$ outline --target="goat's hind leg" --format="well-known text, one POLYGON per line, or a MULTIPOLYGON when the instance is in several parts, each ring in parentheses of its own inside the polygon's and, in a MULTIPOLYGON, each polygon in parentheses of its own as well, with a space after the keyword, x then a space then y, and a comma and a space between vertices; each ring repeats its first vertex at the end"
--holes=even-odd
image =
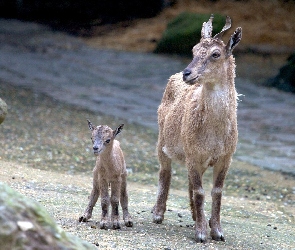
POLYGON ((93 207, 94 207, 98 199, 100 192, 97 169, 96 166, 93 171, 93 188, 91 192, 91 194, 89 198, 89 202, 87 207, 83 215, 79 217, 79 222, 87 222, 92 216, 93 207))
POLYGON ((162 147, 158 146, 158 154, 160 165, 159 177, 158 188, 157 200, 156 203, 153 208, 153 222, 158 224, 162 223, 166 209, 166 205, 171 179, 171 159, 167 157, 167 155, 162 151, 162 147))
POLYGON ((225 241, 224 235, 221 227, 220 216, 221 203, 222 195, 222 190, 224 182, 230 163, 231 160, 227 158, 223 161, 219 161, 215 166, 213 172, 213 188, 211 192, 212 200, 212 206, 211 217, 209 223, 211 230, 210 234, 213 240, 220 241, 225 241))
POLYGON ((127 184, 126 177, 127 179, 127 174, 123 174, 122 176, 121 191, 120 201, 123 213, 123 219, 127 227, 132 227, 133 225, 133 223, 131 215, 129 214, 128 207, 128 197, 127 188, 127 184))

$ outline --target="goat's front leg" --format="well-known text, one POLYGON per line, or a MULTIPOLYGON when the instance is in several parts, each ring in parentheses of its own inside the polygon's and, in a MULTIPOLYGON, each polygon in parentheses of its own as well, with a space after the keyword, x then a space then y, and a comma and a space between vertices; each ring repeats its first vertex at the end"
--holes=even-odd
POLYGON ((202 179, 203 171, 199 171, 195 169, 195 164, 194 166, 189 164, 188 167, 188 173, 190 181, 191 189, 189 193, 193 196, 191 198, 190 196, 191 202, 191 207, 193 219, 195 219, 195 241, 203 243, 207 241, 207 222, 205 217, 204 208, 205 193, 203 188, 202 185, 202 179))
POLYGON ((91 218, 93 209, 98 199, 100 192, 98 177, 98 169, 96 166, 93 171, 93 190, 92 188, 91 194, 89 198, 89 202, 87 207, 84 213, 80 218, 79 216, 79 222, 86 222, 91 218))
POLYGON ((191 178, 190 179, 188 175, 189 185, 189 193, 190 205, 192 218, 195 222, 196 220, 196 218, 195 209, 193 195, 193 188, 191 178))
POLYGON ((209 223, 211 230, 210 234, 213 240, 220 241, 225 241, 224 235, 221 227, 220 216, 221 203, 222 195, 222 190, 224 182, 229 166, 231 160, 229 159, 224 160, 226 161, 220 161, 215 165, 213 173, 213 188, 211 192, 212 200, 212 204, 211 217, 209 223))
POLYGON ((128 199, 127 186, 127 182, 126 177, 127 179, 127 175, 126 173, 122 175, 121 192, 120 201, 123 213, 123 218, 126 226, 128 227, 132 227, 133 225, 133 223, 131 215, 129 214, 128 207, 128 199))
POLYGON ((111 218, 113 226, 113 229, 119 229, 121 228, 119 214, 119 203, 121 188, 121 179, 118 178, 116 181, 112 181, 111 184, 111 201, 112 211, 111 218))
POLYGON ((160 165, 159 177, 158 188, 157 200, 156 203, 153 208, 153 222, 158 224, 162 223, 166 209, 166 205, 171 179, 171 159, 166 156, 162 150, 162 147, 158 147, 158 154, 160 165))
POLYGON ((105 180, 101 180, 101 207, 102 211, 100 225, 100 229, 107 229, 108 227, 108 210, 110 202, 110 200, 108 190, 108 182, 105 180))

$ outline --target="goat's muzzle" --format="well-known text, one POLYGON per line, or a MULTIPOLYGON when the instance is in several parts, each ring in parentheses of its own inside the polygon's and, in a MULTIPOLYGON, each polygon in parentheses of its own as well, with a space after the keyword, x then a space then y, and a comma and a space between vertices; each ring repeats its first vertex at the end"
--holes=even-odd
POLYGON ((93 146, 93 151, 94 155, 98 155, 99 154, 99 150, 97 149, 100 149, 96 146, 93 146))
POLYGON ((190 76, 192 72, 191 69, 187 68, 185 69, 184 69, 182 73, 183 73, 183 81, 185 81, 186 82, 188 77, 190 76))
POLYGON ((183 80, 186 84, 193 85, 196 81, 198 77, 199 76, 194 77, 192 74, 192 72, 190 68, 185 68, 187 69, 184 69, 182 73, 183 75, 183 80))

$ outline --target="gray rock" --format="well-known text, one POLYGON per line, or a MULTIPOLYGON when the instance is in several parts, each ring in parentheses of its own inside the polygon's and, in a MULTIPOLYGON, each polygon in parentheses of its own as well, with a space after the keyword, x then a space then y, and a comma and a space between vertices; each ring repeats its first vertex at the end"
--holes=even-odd
POLYGON ((291 92, 295 93, 295 50, 288 58, 286 64, 280 68, 279 72, 274 78, 270 79, 266 82, 266 86, 268 86, 275 87, 279 89, 287 92, 291 92))
POLYGON ((54 221, 41 205, 34 201, 18 193, 6 185, 0 182, 0 236, 1 250, 8 250, 37 249, 41 250, 74 249, 84 250, 89 249, 96 249, 96 247, 62 230, 54 221))
POLYGON ((3 122, 7 114, 7 105, 5 101, 3 101, 0 97, 0 124, 3 122))

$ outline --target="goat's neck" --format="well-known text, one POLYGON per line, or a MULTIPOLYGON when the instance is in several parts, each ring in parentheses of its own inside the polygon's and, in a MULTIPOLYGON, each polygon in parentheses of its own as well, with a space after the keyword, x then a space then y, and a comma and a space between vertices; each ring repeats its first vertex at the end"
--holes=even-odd
POLYGON ((109 145, 103 150, 104 151, 100 153, 100 156, 101 160, 107 160, 107 162, 110 158, 112 154, 113 146, 114 145, 109 145))
POLYGON ((226 69, 222 78, 218 81, 209 81, 204 83, 202 87, 201 96, 201 101, 202 109, 210 113, 213 112, 217 120, 219 116, 221 120, 227 113, 230 113, 232 108, 236 109, 235 108, 236 95, 234 83, 234 76, 231 68, 226 69))

